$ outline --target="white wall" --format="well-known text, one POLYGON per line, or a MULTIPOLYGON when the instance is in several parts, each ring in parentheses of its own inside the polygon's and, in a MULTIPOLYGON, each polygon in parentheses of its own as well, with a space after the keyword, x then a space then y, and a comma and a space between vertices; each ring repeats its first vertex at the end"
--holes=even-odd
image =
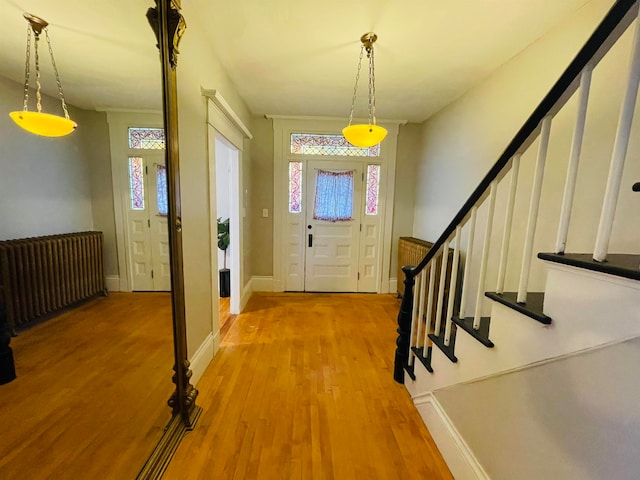
MULTIPOLYGON (((612 4, 612 0, 594 0, 500 68, 484 81, 424 123, 423 128, 414 219, 414 236, 434 241, 439 236, 530 114, 586 40, 612 4)), ((593 247, 619 110, 624 88, 632 31, 628 31, 594 72, 580 175, 567 251, 588 253, 593 247)), ((577 103, 575 96, 553 121, 541 211, 534 251, 552 251, 555 240, 561 198, 577 103)), ((636 161, 640 151, 640 132, 634 128, 611 247, 616 252, 636 251, 640 221, 637 211, 639 198, 631 193, 631 184, 640 178, 640 163, 636 161)), ((506 290, 515 290, 517 286, 533 168, 538 146, 537 140, 523 157, 518 190, 506 290)), ((495 289, 498 248, 502 230, 507 181, 499 190, 488 280, 488 289, 495 289)), ((530 291, 542 290, 544 282, 544 271, 539 261, 533 264, 530 291)), ((481 238, 484 222, 484 208, 479 215, 476 239, 481 238)))
MULTIPOLYGON (((227 76, 207 38, 200 14, 194 2, 184 2, 182 12, 188 25, 180 45, 177 73, 179 116, 181 187, 187 339, 189 356, 193 357, 194 353, 211 336, 219 331, 218 320, 217 293, 213 291, 213 277, 218 272, 212 272, 211 251, 217 240, 211 237, 209 202, 207 128, 207 99, 201 95, 201 87, 218 90, 245 124, 250 127, 251 118, 247 108, 227 76)), ((244 238, 244 244, 248 252, 250 238, 244 238)))

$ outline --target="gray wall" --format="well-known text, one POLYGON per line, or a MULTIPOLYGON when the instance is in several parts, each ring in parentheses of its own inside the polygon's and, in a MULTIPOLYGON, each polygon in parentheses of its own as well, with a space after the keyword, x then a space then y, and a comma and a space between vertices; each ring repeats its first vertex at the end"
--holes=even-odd
MULTIPOLYGON (((394 211, 392 233, 392 243, 390 277, 394 279, 397 275, 398 251, 398 241, 400 236, 413 236, 414 206, 416 194, 416 179, 417 165, 420 157, 422 125, 410 123, 399 127, 396 167, 394 211)), ((431 237, 424 240, 435 241, 431 237)), ((399 278, 397 282, 402 282, 404 278, 399 278)))
POLYGON ((79 125, 77 132, 83 141, 85 161, 88 162, 94 229, 104 233, 105 275, 119 275, 116 239, 113 190, 111 167, 110 143, 109 132, 106 113, 77 109, 76 120, 79 125))
POLYGON ((273 272, 273 211, 274 207, 273 176, 273 127, 272 120, 259 116, 253 116, 251 121, 253 138, 251 142, 252 148, 251 152, 250 167, 252 175, 251 189, 252 193, 252 202, 248 216, 253 228, 251 251, 252 264, 253 268, 252 274, 256 276, 271 276, 273 272), (263 209, 269 209, 269 216, 265 218, 261 214, 263 209))
MULTIPOLYGON (((109 139, 105 113, 81 110, 70 105, 70 115, 79 125, 76 131, 68 136, 60 138, 48 138, 36 136, 21 129, 5 114, 0 115, 0 195, 0 239, 19 238, 80 231, 93 229, 103 231, 105 235, 105 264, 106 274, 117 274, 117 258, 115 248, 115 228, 111 182, 109 139)), ((0 76, 0 110, 6 112, 22 109, 23 86, 0 76)), ((59 100, 43 95, 43 112, 62 114, 59 100)))
MULTIPOLYGON (((89 176, 89 165, 85 157, 84 144, 80 129, 66 137, 58 138, 39 137, 20 129, 8 116, 8 112, 22 109, 23 87, 17 83, 0 77, 0 134, 0 190, 2 197, 0 204, 0 239, 5 239, 73 232, 93 229, 92 209, 89 176)), ((43 111, 62 114, 60 103, 47 96, 42 96, 43 111)), ((72 118, 77 116, 78 110, 70 108, 72 118)))
POLYGON ((640 444, 640 410, 637 405, 640 394, 640 378, 637 374, 637 367, 640 363, 640 338, 556 361, 529 369, 439 391, 435 396, 492 480, 591 479, 638 480, 640 470, 640 456, 637 449, 640 444))

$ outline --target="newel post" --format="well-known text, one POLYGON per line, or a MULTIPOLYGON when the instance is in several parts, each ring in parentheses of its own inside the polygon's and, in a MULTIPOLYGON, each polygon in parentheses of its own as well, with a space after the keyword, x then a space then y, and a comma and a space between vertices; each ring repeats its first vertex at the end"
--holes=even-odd
POLYGON ((413 301, 413 289, 415 282, 413 270, 415 268, 411 266, 403 266, 402 269, 405 275, 404 284, 404 292, 398 316, 398 327, 397 329, 398 337, 396 341, 397 348, 395 353, 394 374, 394 380, 400 384, 404 384, 404 368, 408 365, 410 344, 410 337, 412 317, 413 301))

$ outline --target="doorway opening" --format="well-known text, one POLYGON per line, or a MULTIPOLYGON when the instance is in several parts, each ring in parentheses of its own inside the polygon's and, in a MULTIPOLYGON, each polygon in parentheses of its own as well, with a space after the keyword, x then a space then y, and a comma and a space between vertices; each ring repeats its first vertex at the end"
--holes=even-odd
POLYGON ((240 230, 240 199, 239 150, 221 134, 211 126, 210 133, 213 138, 213 148, 215 167, 216 205, 216 219, 222 223, 228 222, 229 244, 227 250, 221 250, 216 240, 215 246, 219 271, 219 281, 218 290, 222 328, 222 320, 227 318, 229 314, 238 314, 240 310, 240 230), (224 312, 223 307, 228 305, 228 311, 224 312))

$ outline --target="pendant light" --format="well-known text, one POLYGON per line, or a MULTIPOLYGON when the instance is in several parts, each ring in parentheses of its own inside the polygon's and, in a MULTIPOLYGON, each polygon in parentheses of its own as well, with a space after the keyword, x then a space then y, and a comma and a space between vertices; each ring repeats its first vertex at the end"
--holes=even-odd
POLYGON ((374 60, 374 49, 373 45, 377 39, 377 35, 371 31, 361 36, 361 42, 362 42, 351 108, 348 126, 342 130, 343 135, 348 142, 357 147, 367 148, 379 144, 386 136, 387 130, 380 126, 376 125, 375 108, 375 83, 374 60), (368 124, 360 124, 352 125, 353 115, 362 60, 366 49, 369 67, 368 76, 368 124))
POLYGON ((51 137, 57 137, 67 135, 76 130, 77 124, 70 119, 54 57, 49 36, 47 30, 48 22, 39 17, 27 13, 22 14, 29 24, 27 31, 27 44, 26 53, 23 110, 11 112, 9 115, 16 124, 25 130, 37 135, 51 137), (41 101, 41 90, 39 56, 39 48, 40 35, 44 31, 62 105, 64 117, 42 112, 41 101), (34 51, 35 61, 36 105, 37 111, 28 111, 30 68, 31 44, 32 33, 34 38, 34 51))

